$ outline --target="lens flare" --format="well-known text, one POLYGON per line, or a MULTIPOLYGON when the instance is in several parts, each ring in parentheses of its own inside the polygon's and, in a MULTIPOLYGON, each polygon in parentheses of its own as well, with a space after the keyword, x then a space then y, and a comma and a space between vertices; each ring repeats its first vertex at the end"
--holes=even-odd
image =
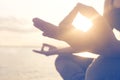
POLYGON ((92 53, 88 52, 85 52, 81 53, 73 54, 76 55, 83 57, 90 58, 97 58, 99 55, 92 53))
POLYGON ((79 13, 78 13, 75 18, 72 24, 72 25, 78 29, 82 30, 83 32, 87 32, 91 27, 92 26, 92 22, 90 20, 79 13))

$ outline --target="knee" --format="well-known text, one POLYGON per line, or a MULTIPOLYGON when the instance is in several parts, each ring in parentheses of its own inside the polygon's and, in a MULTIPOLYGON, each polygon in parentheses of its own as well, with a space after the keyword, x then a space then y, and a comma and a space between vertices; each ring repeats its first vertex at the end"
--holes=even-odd
POLYGON ((55 63, 56 69, 64 80, 84 80, 84 78, 85 72, 81 66, 71 60, 71 58, 68 54, 67 56, 58 56, 56 59, 55 63))
POLYGON ((74 67, 75 69, 76 67, 78 65, 74 63, 71 58, 71 55, 60 55, 56 58, 55 62, 55 66, 57 71, 62 75, 64 75, 64 73, 72 72, 74 70, 75 71, 74 67))
POLYGON ((58 72, 62 71, 63 67, 65 66, 68 61, 66 56, 58 56, 55 61, 55 66, 58 72))

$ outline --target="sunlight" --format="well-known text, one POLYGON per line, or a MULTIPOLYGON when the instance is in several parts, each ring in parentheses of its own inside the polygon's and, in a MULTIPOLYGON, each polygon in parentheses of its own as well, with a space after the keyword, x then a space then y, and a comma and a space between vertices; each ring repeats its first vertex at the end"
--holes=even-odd
POLYGON ((83 32, 87 32, 91 27, 92 26, 92 22, 90 20, 79 13, 78 13, 75 18, 72 24, 74 25, 72 26, 74 26, 78 29, 82 30, 83 32))
POLYGON ((97 58, 99 55, 87 52, 82 52, 84 53, 78 53, 74 55, 77 55, 82 57, 91 58, 97 58))
MULTIPOLYGON (((7 46, 11 46, 9 45, 16 46, 32 46, 38 46, 42 43, 46 42, 52 44, 53 42, 57 46, 55 41, 52 41, 50 37, 50 39, 46 38, 46 39, 41 35, 39 39, 39 33, 32 33, 34 32, 29 33, 25 32, 26 33, 19 33, 16 31, 18 33, 12 32, 10 32, 13 30, 11 29, 18 30, 20 29, 25 30, 29 29, 31 30, 32 28, 37 30, 37 29, 33 27, 32 21, 31 21, 33 17, 39 17, 39 18, 51 23, 52 24, 59 25, 59 23, 65 16, 69 14, 69 13, 78 2, 88 5, 89 5, 95 8, 98 12, 102 13, 103 3, 104 0, 11 0, 0 0, 0 4, 1 6, 0 8, 1 12, 0 14, 3 19, 3 21, 1 18, 1 22, 4 22, 4 24, 0 24, 2 26, 9 26, 10 29, 11 31, 5 32, 0 32, 2 37, 2 42, 0 42, 0 45, 7 46), (13 37, 8 37, 8 36, 12 36, 13 37), (21 21, 23 22, 25 23, 21 23, 21 21), (10 40, 7 39, 10 38, 10 40), (4 33, 5 33, 5 34, 1 34, 4 33), (28 40, 29 38, 29 42, 28 40), (14 18, 11 18, 12 17, 14 18), (27 22, 24 22, 25 21, 27 22), (8 24, 9 23, 11 24, 8 24), (13 25, 14 24, 16 25, 13 25), (34 39, 36 40, 33 40, 34 39)), ((78 14, 73 22, 73 25, 77 28, 84 31, 85 32, 91 28, 92 24, 87 18, 83 16, 79 13, 78 14)), ((90 55, 89 54, 88 52, 88 54, 84 54, 85 57, 90 55)), ((81 54, 80 52, 80 56, 83 56, 82 52, 81 54)), ((8 27, 5 27, 5 30, 8 28, 8 27)), ((58 45, 62 45, 61 43, 58 45)), ((47 47, 46 50, 48 49, 47 47)), ((79 56, 79 53, 78 54, 79 56)))
MULTIPOLYGON (((78 13, 75 18, 72 24, 74 24, 72 25, 78 29, 82 30, 83 32, 87 32, 92 26, 93 25, 91 21, 90 20, 79 13, 78 13)), ((84 4, 94 7, 96 10, 97 11, 102 15, 103 15, 104 1, 105 0, 90 0, 92 1, 84 0, 78 0, 78 1, 83 3, 84 4), (97 4, 98 3, 100 4, 97 4)), ((80 53, 74 54, 82 57, 91 58, 95 58, 99 57, 99 55, 88 52, 82 52, 84 53, 80 53)))
POLYGON ((118 30, 114 29, 113 30, 114 34, 116 38, 116 39, 120 41, 120 32, 118 30))

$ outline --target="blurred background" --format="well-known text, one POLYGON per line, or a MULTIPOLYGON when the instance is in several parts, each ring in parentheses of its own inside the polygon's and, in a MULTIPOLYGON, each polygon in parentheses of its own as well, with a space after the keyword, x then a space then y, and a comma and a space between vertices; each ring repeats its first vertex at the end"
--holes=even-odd
POLYGON ((32 20, 34 17, 38 17, 53 24, 58 25, 63 18, 71 11, 76 4, 78 2, 85 3, 83 4, 89 5, 95 8, 101 15, 103 12, 103 6, 104 0, 57 0, 0 0, 0 80, 62 80, 62 79, 58 73, 56 72, 54 64, 55 58, 58 56, 52 56, 48 57, 32 52, 33 49, 40 49, 43 43, 46 43, 54 45, 58 47, 65 47, 69 45, 64 42, 60 41, 59 41, 42 36, 42 31, 41 31, 37 29, 33 26, 32 20))

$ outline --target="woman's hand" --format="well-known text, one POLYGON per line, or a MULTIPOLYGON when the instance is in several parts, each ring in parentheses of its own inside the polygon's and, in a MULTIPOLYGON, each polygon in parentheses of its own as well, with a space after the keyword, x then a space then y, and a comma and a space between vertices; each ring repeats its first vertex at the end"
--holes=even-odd
POLYGON ((34 52, 42 54, 48 56, 57 54, 57 50, 59 50, 54 46, 47 44, 43 44, 41 50, 33 50, 34 52))
POLYGON ((39 53, 47 56, 56 55, 63 55, 77 53, 78 51, 77 50, 72 48, 73 47, 68 47, 60 49, 57 48, 51 45, 47 44, 43 44, 43 46, 41 50, 33 50, 33 52, 39 53), (45 50, 45 48, 47 48, 48 46, 48 50, 45 50))
POLYGON ((47 51, 45 51, 33 50, 34 52, 48 56, 49 56, 57 54, 57 49, 53 50, 47 51))
POLYGON ((76 6, 76 7, 80 13, 89 19, 93 20, 97 17, 101 16, 93 7, 85 5, 81 3, 78 3, 76 6))

